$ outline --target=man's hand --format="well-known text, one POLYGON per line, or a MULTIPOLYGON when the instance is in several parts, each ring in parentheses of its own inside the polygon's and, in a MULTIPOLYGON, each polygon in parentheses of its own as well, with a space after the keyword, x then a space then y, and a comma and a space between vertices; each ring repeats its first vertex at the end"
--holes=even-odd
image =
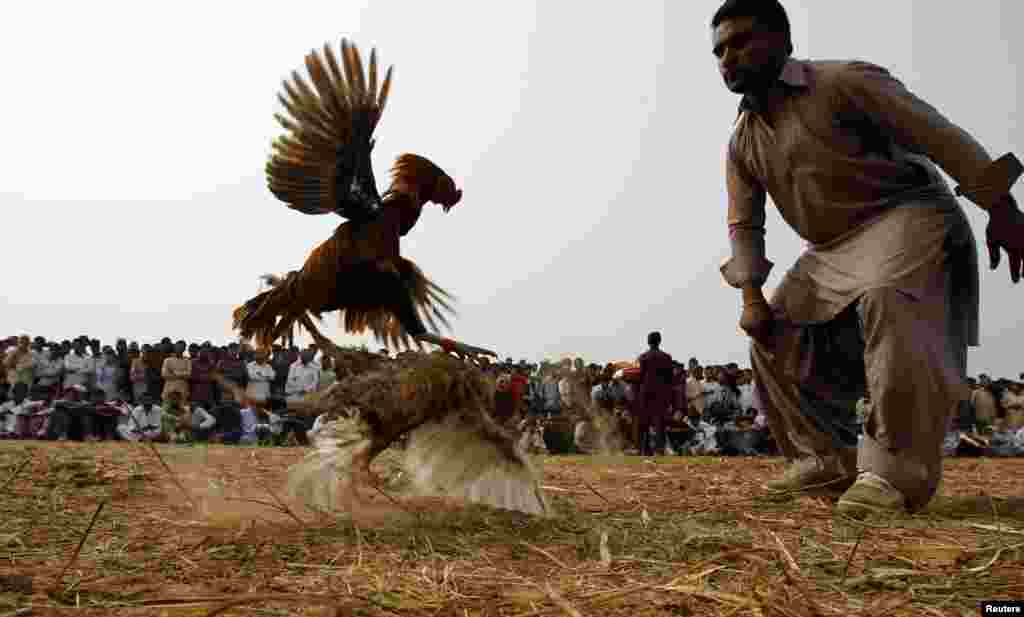
POLYGON ((1001 258, 1000 250, 1007 252, 1011 279, 1014 284, 1019 283, 1024 257, 1024 215, 1017 206, 1016 202, 1009 193, 1000 202, 989 210, 990 219, 986 229, 986 242, 988 247, 990 259, 990 267, 993 271, 998 268, 1001 258))
POLYGON ((763 344, 768 344, 774 327, 774 315, 760 288, 751 286, 743 288, 743 309, 739 326, 752 338, 763 344))

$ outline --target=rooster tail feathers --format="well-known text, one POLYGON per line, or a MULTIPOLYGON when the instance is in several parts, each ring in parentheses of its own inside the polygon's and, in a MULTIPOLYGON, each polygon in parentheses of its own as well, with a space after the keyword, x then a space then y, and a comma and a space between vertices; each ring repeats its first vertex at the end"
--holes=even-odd
POLYGON ((404 467, 410 475, 414 489, 417 493, 458 498, 499 508, 522 511, 531 514, 546 515, 551 512, 540 483, 541 474, 532 461, 506 436, 502 439, 495 439, 488 429, 477 422, 467 422, 462 414, 451 412, 439 421, 427 423, 411 432, 404 467))
POLYGON ((269 347, 277 340, 290 333, 298 317, 291 308, 292 298, 287 285, 287 278, 272 274, 265 274, 259 278, 272 288, 258 294, 233 311, 233 326, 243 340, 254 340, 259 347, 269 347))

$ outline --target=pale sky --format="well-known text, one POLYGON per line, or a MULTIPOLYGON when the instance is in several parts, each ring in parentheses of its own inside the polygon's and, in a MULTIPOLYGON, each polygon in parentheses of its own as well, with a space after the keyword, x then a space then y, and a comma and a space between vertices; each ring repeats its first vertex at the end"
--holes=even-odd
MULTIPOLYGON (((376 137, 375 166, 379 181, 401 151, 421 153, 442 166, 464 190, 463 201, 448 215, 430 208, 403 242, 402 253, 458 298, 454 337, 517 359, 582 355, 589 361, 629 360, 644 350, 647 332, 661 330, 665 349, 678 358, 747 365, 747 339, 739 334, 740 295, 725 285, 717 269, 728 255, 722 157, 739 101, 721 83, 710 50, 708 22, 719 1, 561 2, 372 1, 267 3, 263 2, 37 2, 6 10, 0 51, 5 60, 4 130, 0 182, 5 240, 0 246, 0 335, 26 333, 61 339, 87 333, 101 339, 231 341, 230 310, 259 290, 258 275, 298 268, 312 247, 330 235, 340 218, 307 216, 287 209, 266 190, 263 169, 272 139, 280 132, 272 116, 281 79, 300 66, 307 51, 346 36, 396 68, 393 91, 376 137)), ((1024 39, 1015 29, 1024 19, 1020 0, 961 2, 870 0, 854 3, 787 0, 797 58, 865 59, 886 66, 912 89, 978 138, 994 157, 1013 150, 1024 157, 1024 120, 1018 111, 1024 39)), ((970 371, 1010 376, 1024 371, 1019 315, 1024 285, 1012 286, 1006 268, 990 273, 983 245, 981 345, 970 354, 970 371)), ((770 208, 767 241, 773 286, 802 250, 802 243, 770 208)), ((979 240, 988 217, 973 204, 962 201, 979 240)), ((364 339, 342 336, 330 315, 325 332, 345 343, 364 339)))

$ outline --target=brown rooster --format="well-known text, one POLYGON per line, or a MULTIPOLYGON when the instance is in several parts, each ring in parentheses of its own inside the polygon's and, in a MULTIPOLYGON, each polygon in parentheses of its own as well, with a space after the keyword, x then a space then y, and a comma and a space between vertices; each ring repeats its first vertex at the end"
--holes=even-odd
POLYGON ((391 172, 391 184, 382 197, 377 190, 370 157, 375 140, 371 137, 384 109, 391 83, 392 68, 388 69, 378 89, 376 51, 372 51, 366 73, 357 48, 342 39, 340 67, 329 45, 324 47, 323 58, 314 50, 305 59, 312 87, 295 71, 290 84, 286 79, 278 98, 290 116, 274 115, 288 133, 276 139, 266 170, 270 191, 293 210, 312 215, 334 213, 348 220, 310 254, 301 269, 282 277, 264 276, 273 289, 259 294, 234 311, 234 325, 244 339, 253 339, 263 348, 291 333, 302 315, 311 314, 319 320, 324 312, 341 311, 344 329, 352 334, 370 330, 379 342, 402 347, 428 342, 470 359, 495 353, 435 335, 438 322, 446 326, 450 295, 424 276, 416 265, 400 255, 399 240, 413 228, 427 202, 441 205, 446 213, 461 200, 462 192, 444 171, 424 157, 412 154, 399 155, 391 172))
MULTIPOLYGON (((315 509, 332 510, 346 501, 351 507, 359 503, 359 486, 381 486, 381 481, 370 469, 371 462, 388 449, 399 454, 414 493, 451 497, 534 514, 548 514, 549 508, 540 481, 543 475, 536 463, 516 444, 516 436, 503 428, 492 418, 494 383, 480 368, 444 353, 404 353, 394 359, 355 349, 342 349, 321 334, 308 315, 301 315, 298 322, 309 331, 324 354, 334 360, 339 379, 327 389, 287 402, 291 414, 334 417, 313 434, 314 449, 289 472, 288 492, 315 509), (406 439, 408 445, 401 451, 392 447, 406 439)), ((245 404, 245 390, 216 372, 212 377, 245 404)))

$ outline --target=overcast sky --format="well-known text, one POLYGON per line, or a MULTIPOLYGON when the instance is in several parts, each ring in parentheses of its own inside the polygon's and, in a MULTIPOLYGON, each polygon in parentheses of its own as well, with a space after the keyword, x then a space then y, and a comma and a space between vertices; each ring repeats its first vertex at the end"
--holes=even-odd
MULTIPOLYGON (((0 187, 5 237, 0 246, 0 334, 31 333, 59 339, 88 333, 98 338, 230 340, 230 310, 259 290, 258 275, 298 268, 311 248, 331 234, 339 219, 291 212, 267 191, 262 168, 278 129, 272 118, 280 82, 312 47, 347 36, 396 67, 393 91, 379 130, 374 162, 380 180, 396 155, 408 151, 424 154, 449 171, 466 193, 450 215, 429 208, 402 244, 402 252, 458 298, 455 337, 518 359, 578 355, 600 362, 636 357, 650 329, 662 330, 665 349, 680 359, 747 364, 747 340, 738 332, 739 295, 723 283, 717 268, 728 255, 722 154, 736 114, 737 99, 722 86, 710 51, 708 22, 718 1, 558 2, 373 1, 262 3, 196 2, 37 2, 6 11, 0 51, 5 59, 0 187)), ((1024 6, 1017 0, 958 2, 871 0, 853 3, 788 0, 797 57, 866 59, 883 65, 979 139, 995 157, 1011 150, 1024 156, 1024 120, 1018 111, 1024 36, 1012 30, 1024 22, 1024 6)), ((1006 269, 990 272, 983 252, 981 346, 971 352, 971 370, 1012 376, 1024 370, 1020 316, 1024 285, 1012 286, 1006 269)), ((803 245, 771 209, 766 240, 776 283, 803 245)), ((977 237, 982 238, 987 215, 963 200, 977 237)), ((341 336, 331 315, 327 332, 341 342, 363 340, 341 336)))

